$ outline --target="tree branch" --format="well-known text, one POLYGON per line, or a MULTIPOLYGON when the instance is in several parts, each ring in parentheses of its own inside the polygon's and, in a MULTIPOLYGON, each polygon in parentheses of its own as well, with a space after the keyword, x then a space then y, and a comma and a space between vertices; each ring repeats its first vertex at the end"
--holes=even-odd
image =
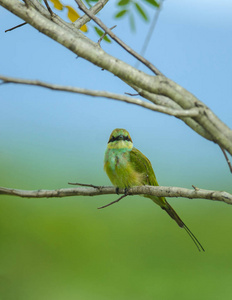
MULTIPOLYGON (((139 95, 157 105, 158 105, 171 108, 177 110, 183 109, 180 105, 176 103, 170 98, 169 97, 148 92, 146 90, 136 87, 138 86, 131 85, 139 94, 139 95)), ((188 117, 179 117, 182 121, 200 135, 205 138, 209 140, 212 140, 212 138, 208 131, 205 130, 203 126, 202 126, 198 123, 192 118, 188 117)))
MULTIPOLYGON (((232 194, 224 191, 219 191, 199 189, 200 188, 189 189, 177 187, 153 186, 139 186, 137 187, 129 188, 126 195, 152 195, 160 197, 182 197, 192 199, 205 199, 217 201, 224 202, 228 204, 232 204, 232 194)), ((124 194, 124 189, 120 189, 116 191, 115 187, 107 186, 95 186, 90 185, 90 187, 67 188, 63 188, 54 190, 23 190, 10 188, 0 187, 0 195, 7 195, 23 197, 30 198, 47 198, 58 197, 81 196, 95 196, 99 195, 120 194, 124 194)))
POLYGON ((108 92, 104 91, 92 90, 87 89, 68 86, 64 86, 46 83, 41 81, 36 80, 32 80, 20 79, 10 77, 2 76, 0 74, 0 80, 4 81, 0 84, 6 83, 10 83, 30 85, 38 86, 54 90, 61 91, 70 92, 74 93, 87 95, 95 97, 100 97, 112 99, 132 104, 137 105, 150 110, 163 113, 177 117, 195 117, 199 115, 200 111, 197 107, 189 110, 178 109, 174 109, 157 105, 144 101, 140 99, 132 98, 128 96, 108 92))
POLYGON ((43 0, 51 16, 55 15, 54 14, 49 5, 47 1, 48 0, 43 0))
POLYGON ((112 32, 102 21, 88 10, 82 2, 81 0, 75 0, 81 10, 98 25, 114 40, 124 49, 133 56, 141 62, 146 66, 153 72, 157 75, 163 75, 154 65, 139 54, 127 45, 112 32))
MULTIPOLYGON (((216 116, 212 111, 192 94, 171 80, 163 76, 151 76, 134 68, 126 63, 110 55, 101 49, 99 45, 86 37, 77 29, 61 19, 57 16, 51 17, 49 13, 38 1, 32 0, 27 0, 28 6, 18 0, 0 0, 0 4, 38 30, 64 46, 75 54, 104 69, 107 70, 131 86, 142 91, 148 95, 170 100, 169 102, 179 106, 182 110, 189 110, 193 108, 200 108, 202 113, 194 117, 179 117, 194 130, 206 138, 216 143, 232 155, 232 130, 229 128, 220 120, 216 116)), ((112 37, 111 32, 110 35, 106 26, 106 32, 112 37)), ((90 17, 93 19, 92 14, 90 17)))
MULTIPOLYGON (((107 34, 105 31, 98 41, 99 46, 101 42, 107 34)), ((111 27, 110 30, 112 30, 118 25, 115 25, 111 27)))
POLYGON ((232 172, 232 166, 230 161, 227 155, 225 150, 220 146, 220 148, 223 153, 229 167, 231 174, 232 172))
MULTIPOLYGON (((98 0, 98 2, 93 6, 89 9, 89 12, 94 15, 95 15, 100 11, 102 10, 109 0, 98 0)), ((91 18, 85 14, 84 15, 80 17, 77 21, 74 22, 74 24, 76 28, 80 28, 85 24, 91 20, 91 18)))

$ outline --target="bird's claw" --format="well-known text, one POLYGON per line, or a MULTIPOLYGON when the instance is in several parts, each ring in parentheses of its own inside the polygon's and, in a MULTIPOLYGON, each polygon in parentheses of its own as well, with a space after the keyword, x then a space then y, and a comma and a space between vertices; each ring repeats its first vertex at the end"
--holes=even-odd
MULTIPOLYGON (((127 196, 128 194, 128 188, 125 188, 124 191, 124 195, 127 196)), ((119 192, 119 187, 116 187, 116 191, 117 195, 121 194, 119 192)))
POLYGON ((128 188, 125 188, 124 191, 124 195, 127 196, 128 194, 128 188))

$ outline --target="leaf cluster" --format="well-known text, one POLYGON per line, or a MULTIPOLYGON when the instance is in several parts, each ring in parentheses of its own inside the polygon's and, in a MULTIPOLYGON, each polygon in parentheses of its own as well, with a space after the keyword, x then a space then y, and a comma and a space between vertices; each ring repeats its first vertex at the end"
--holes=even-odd
MULTIPOLYGON (((135 13, 145 21, 147 22, 149 21, 149 17, 145 8, 143 4, 148 5, 154 9, 159 9, 160 5, 157 1, 153 0, 120 0, 116 3, 118 11, 114 16, 116 19, 120 19, 124 17, 128 17, 130 26, 133 31, 135 31, 136 27, 135 25, 136 23, 135 13)), ((48 0, 53 4, 53 8, 60 11, 67 10, 67 17, 71 22, 75 22, 80 16, 77 10, 72 7, 72 6, 64 4, 59 0, 48 0)), ((102 30, 95 26, 94 25, 94 30, 99 37, 101 37, 105 34, 102 30)), ((85 0, 87 6, 91 7, 99 0, 85 0)), ((88 31, 87 25, 83 25, 80 29, 84 32, 88 31)), ((111 41, 108 36, 104 36, 103 40, 110 43, 111 41)))
POLYGON ((144 3, 146 6, 147 4, 153 8, 154 9, 159 9, 160 6, 158 2, 154 0, 137 0, 139 1, 133 0, 120 0, 117 2, 118 10, 114 17, 117 19, 123 18, 124 17, 128 17, 130 24, 131 29, 135 31, 136 27, 134 12, 136 12, 143 20, 147 22, 149 21, 149 17, 144 7, 144 3))

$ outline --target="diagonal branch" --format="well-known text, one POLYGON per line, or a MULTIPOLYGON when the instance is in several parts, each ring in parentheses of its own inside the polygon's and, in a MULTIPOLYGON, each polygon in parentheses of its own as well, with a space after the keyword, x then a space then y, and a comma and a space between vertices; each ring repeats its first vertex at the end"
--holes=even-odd
POLYGON ((225 125, 212 111, 192 94, 171 80, 163 76, 151 76, 134 68, 128 64, 113 56, 108 54, 95 43, 85 36, 73 26, 63 21, 57 16, 51 18, 49 12, 37 0, 27 0, 28 6, 21 1, 17 0, 0 0, 0 5, 4 7, 47 36, 48 36, 77 55, 94 64, 110 72, 132 87, 136 87, 149 95, 153 95, 163 97, 178 105, 181 109, 186 110, 194 108, 201 108, 202 113, 195 117, 189 118, 181 117, 182 120, 198 133, 204 137, 216 143, 232 155, 232 130, 225 125))
POLYGON ((229 167, 231 174, 232 172, 232 166, 230 161, 225 150, 220 146, 220 148, 223 153, 227 163, 229 167))
POLYGON ((20 79, 10 77, 2 76, 0 74, 0 80, 4 81, 0 84, 9 83, 31 85, 38 86, 54 90, 61 91, 70 92, 74 93, 87 95, 95 97, 100 97, 112 99, 132 104, 137 105, 150 110, 163 113, 177 117, 195 117, 200 114, 200 110, 197 108, 193 108, 188 110, 178 109, 174 109, 151 103, 144 101, 140 99, 132 98, 128 96, 108 92, 104 91, 92 90, 81 88, 51 84, 36 80, 32 80, 20 79))
POLYGON ((55 15, 54 14, 49 5, 47 1, 48 0, 44 0, 44 2, 51 16, 55 15))
POLYGON ((20 24, 6 30, 5 29, 5 33, 13 30, 23 26, 27 24, 27 22, 24 22, 20 24))
MULTIPOLYGON (((200 189, 199 188, 189 189, 177 187, 153 186, 139 186, 137 187, 129 188, 126 195, 152 195, 160 197, 182 197, 192 199, 205 199, 217 201, 224 202, 228 204, 232 204, 232 194, 224 191, 219 191, 200 189)), ((0 187, 0 195, 7 195, 23 197, 30 198, 45 198, 58 197, 81 196, 94 196, 101 195, 118 194, 123 194, 125 193, 124 189, 120 189, 116 191, 115 187, 107 186, 94 186, 90 185, 90 187, 67 188, 63 188, 54 190, 23 190, 10 188, 0 187)))
POLYGON ((114 40, 123 48, 129 53, 145 65, 153 72, 157 75, 163 75, 154 65, 139 54, 131 48, 115 35, 102 21, 88 10, 82 2, 81 0, 75 0, 81 10, 98 25, 114 40))
MULTIPOLYGON (((102 10, 109 0, 98 0, 98 2, 93 6, 89 9, 89 13, 90 12, 94 15, 95 15, 100 11, 102 10)), ((76 28, 80 28, 84 25, 91 20, 91 18, 85 14, 84 15, 80 17, 77 21, 74 22, 74 24, 76 28)))

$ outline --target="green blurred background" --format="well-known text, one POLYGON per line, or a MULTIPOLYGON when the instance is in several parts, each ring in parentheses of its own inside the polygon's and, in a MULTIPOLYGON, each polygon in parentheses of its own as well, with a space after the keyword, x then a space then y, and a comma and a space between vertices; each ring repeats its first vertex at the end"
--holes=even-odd
MULTIPOLYGON (((205 200, 173 199, 169 201, 205 247, 206 253, 199 253, 187 234, 182 230, 157 206, 148 199, 140 197, 129 197, 110 207, 97 211, 98 207, 112 200, 117 196, 56 198, 52 199, 27 199, 5 196, 1 196, 0 209, 0 252, 1 278, 0 283, 1 299, 134 299, 219 299, 229 299, 231 294, 231 254, 232 240, 231 207, 225 204, 205 200)), ((66 187, 68 181, 78 181, 99 184, 108 184, 109 182, 102 170, 103 154, 107 139, 104 144, 95 149, 93 158, 92 148, 89 151, 70 155, 70 147, 65 155, 62 150, 55 152, 42 150, 38 153, 35 147, 23 147, 14 153, 2 154, 1 165, 1 186, 30 189, 46 188, 51 189, 66 187)), ((188 180, 180 173, 179 180, 188 187, 187 182, 206 188, 222 188, 232 191, 228 183, 229 173, 225 166, 224 175, 217 171, 221 179, 207 183, 207 178, 187 174, 188 180)), ((164 171, 159 172, 164 181, 173 181, 169 174, 163 175, 165 171, 165 158, 163 158, 164 171)), ((179 168, 178 163, 173 162, 173 168, 179 168)), ((58 142, 49 144, 58 147, 58 142)), ((150 159, 155 163, 156 155, 150 159)))
MULTIPOLYGON (((0 196, 0 299, 7 300, 89 300, 120 300, 165 299, 169 300, 222 299, 231 299, 232 263, 231 253, 232 245, 232 207, 223 203, 194 199, 169 199, 170 203, 204 246, 206 253, 199 253, 188 235, 164 212, 150 200, 140 197, 128 197, 117 204, 101 210, 96 208, 117 198, 113 196, 77 197, 46 199, 28 199, 5 196, 0 196)), ((78 182, 105 185, 111 184, 103 170, 103 158, 110 132, 117 127, 125 128, 130 132, 135 146, 149 158, 154 168, 160 185, 191 188, 192 184, 200 188, 232 192, 231 175, 222 153, 216 145, 201 138, 177 119, 136 107, 112 101, 49 91, 34 87, 8 85, 0 85, 0 104, 1 108, 0 129, 0 186, 24 189, 52 189, 68 187, 68 182, 78 182)), ((231 1, 222 0, 219 6, 217 1, 165 1, 153 38, 145 56, 168 76, 191 91, 212 109, 228 126, 232 127, 231 107, 232 32, 231 1)), ((99 69, 79 58, 28 26, 5 34, 4 30, 18 25, 21 21, 1 8, 0 29, 1 48, 0 65, 1 73, 5 75, 42 80, 55 83, 110 91, 118 93, 131 92, 127 86, 108 73, 99 69)), ((140 51, 142 42, 138 43, 149 27, 138 19, 136 34, 131 34, 127 21, 119 22, 115 32, 135 50, 140 51)), ((113 44, 102 44, 103 49, 134 65, 135 61, 113 44)), ((114 1, 110 1, 102 17, 107 24, 115 24, 111 14, 115 11, 114 1)), ((95 41, 99 38, 90 30, 88 36, 95 41)), ((148 10, 151 19, 153 14, 148 10)))

